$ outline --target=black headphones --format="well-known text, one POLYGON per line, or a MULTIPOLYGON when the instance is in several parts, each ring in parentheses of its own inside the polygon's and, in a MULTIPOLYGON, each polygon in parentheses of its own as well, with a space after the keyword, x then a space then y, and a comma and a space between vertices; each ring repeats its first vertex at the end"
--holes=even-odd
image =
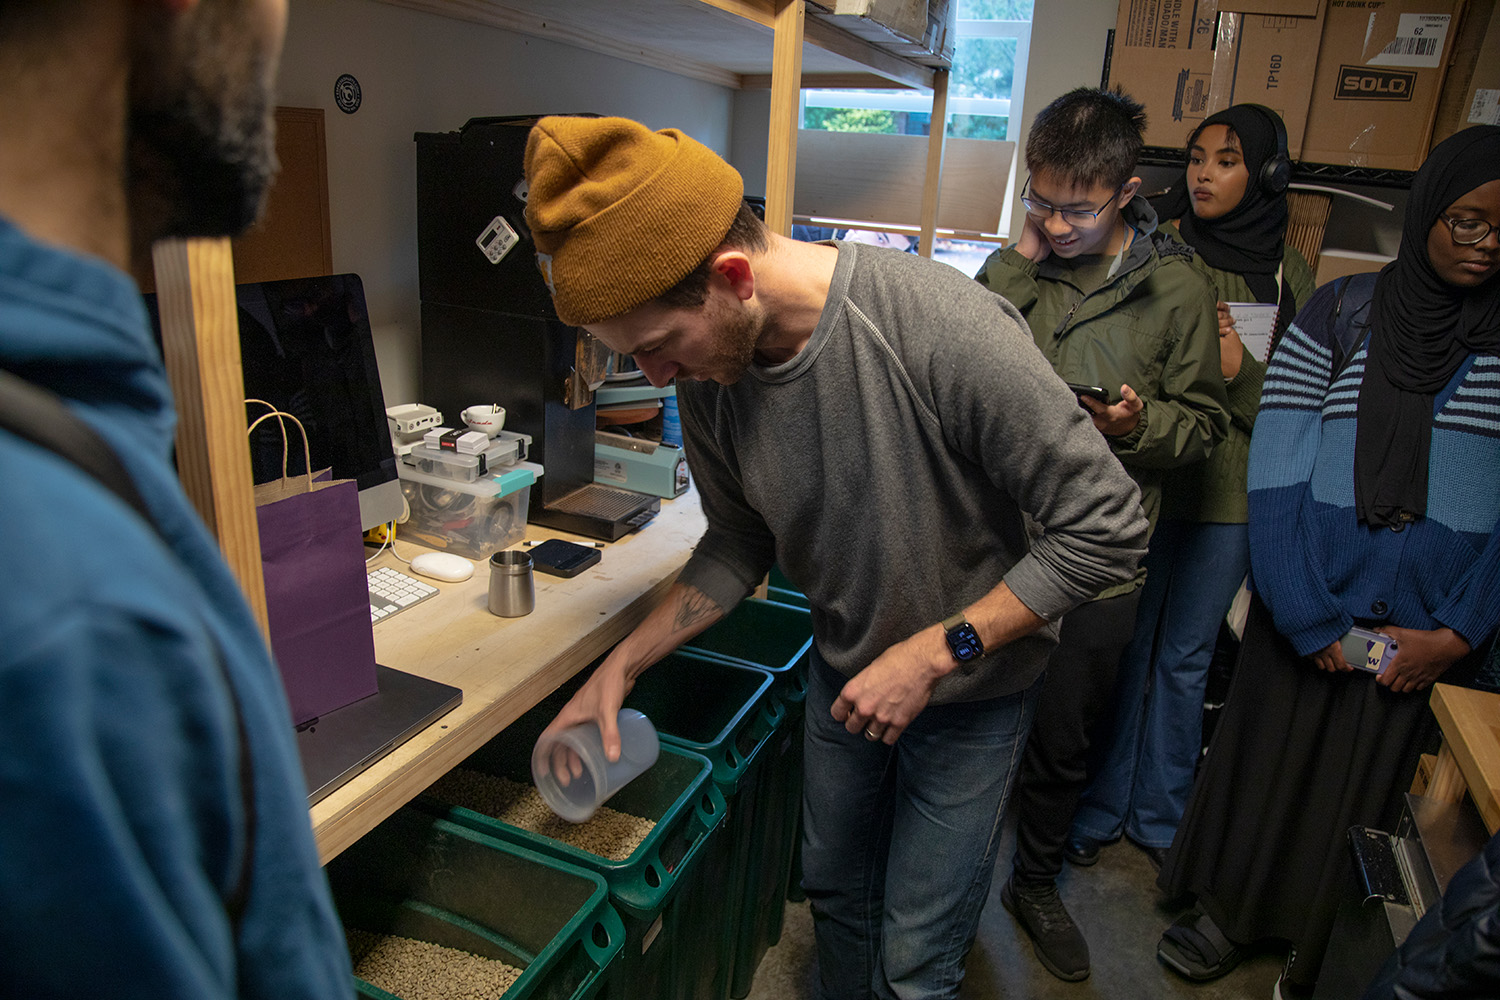
POLYGON ((1274 130, 1277 150, 1275 154, 1263 162, 1257 180, 1260 190, 1269 195, 1279 195, 1288 188, 1291 177, 1292 163, 1288 153, 1288 138, 1284 123, 1280 116, 1266 106, 1250 103, 1241 106, 1256 109, 1270 122, 1274 130))

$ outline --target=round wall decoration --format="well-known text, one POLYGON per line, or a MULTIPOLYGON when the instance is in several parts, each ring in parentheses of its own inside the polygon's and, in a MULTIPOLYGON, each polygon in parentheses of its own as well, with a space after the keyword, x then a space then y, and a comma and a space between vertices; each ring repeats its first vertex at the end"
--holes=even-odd
POLYGON ((362 98, 361 88, 356 78, 352 75, 346 73, 337 78, 334 89, 334 97, 337 107, 346 114, 353 114, 359 109, 362 98))

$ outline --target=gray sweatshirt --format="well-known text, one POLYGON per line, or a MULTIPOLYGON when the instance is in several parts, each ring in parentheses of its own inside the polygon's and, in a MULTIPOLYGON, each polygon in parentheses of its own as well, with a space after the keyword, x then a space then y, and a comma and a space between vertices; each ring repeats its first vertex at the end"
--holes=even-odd
MULTIPOLYGON (((1016 309, 952 267, 910 254, 842 242, 827 302, 807 347, 786 364, 753 367, 735 386, 680 382, 677 389, 690 466, 709 525, 680 577, 728 610, 740 601, 775 563, 809 599, 818 649, 830 666, 851 677, 890 646, 964 608, 1003 581, 1029 609, 1052 622, 1110 585, 1130 578, 1145 549, 1147 529, 1137 488, 1039 350, 1016 309)), ((1040 675, 1056 636, 1055 625, 987 654, 973 671, 946 676, 933 693, 933 704, 989 698, 1022 690, 1040 675)))

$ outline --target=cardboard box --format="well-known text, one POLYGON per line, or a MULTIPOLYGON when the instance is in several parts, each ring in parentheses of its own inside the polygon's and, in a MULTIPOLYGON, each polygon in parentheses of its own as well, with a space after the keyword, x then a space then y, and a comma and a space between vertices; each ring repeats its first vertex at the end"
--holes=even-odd
POLYGON ((1304 161, 1381 169, 1415 170, 1427 154, 1444 75, 1464 5, 1463 0, 1329 0, 1301 157, 1304 161))
POLYGON ((1120 0, 1114 47, 1162 49, 1212 48, 1219 0, 1205 0, 1199 3, 1185 3, 1181 0, 1120 0))
POLYGON ((956 23, 956 3, 952 0, 823 0, 823 6, 831 9, 830 22, 854 35, 875 42, 892 53, 926 65, 948 68, 954 56, 957 38, 956 23))
POLYGON ((1500 3, 1495 0, 1469 0, 1462 20, 1437 108, 1431 145, 1435 145, 1463 128, 1478 124, 1500 125, 1500 3))
POLYGON ((1377 272, 1394 258, 1375 253, 1327 248, 1323 248, 1318 256, 1315 274, 1315 282, 1319 286, 1341 277, 1358 273, 1377 272))
POLYGON ((1180 148, 1193 128, 1209 113, 1208 98, 1212 72, 1214 35, 1217 24, 1217 0, 1207 0, 1195 6, 1176 0, 1120 0, 1109 74, 1110 85, 1118 84, 1145 106, 1147 114, 1146 145, 1180 148))
POLYGON ((832 11, 836 14, 869 18, 911 42, 922 42, 928 26, 928 0, 835 0, 832 11))
POLYGON ((1170 0, 1121 0, 1110 69, 1110 83, 1118 83, 1147 107, 1146 144, 1179 149, 1204 118, 1234 103, 1262 103, 1276 110, 1287 123, 1290 154, 1296 158, 1301 143, 1311 82, 1323 23, 1323 0, 1207 0, 1194 6, 1170 0))
MULTIPOLYGON (((1264 13, 1221 12, 1210 90, 1209 113, 1237 104, 1254 103, 1270 107, 1283 119, 1287 131, 1289 155, 1294 159, 1300 158, 1309 109, 1310 96, 1324 25, 1324 14, 1315 0, 1311 16, 1264 13)), ((1237 6, 1250 4, 1253 0, 1231 0, 1237 6)), ((1287 4, 1290 8, 1307 9, 1306 5, 1287 4)))

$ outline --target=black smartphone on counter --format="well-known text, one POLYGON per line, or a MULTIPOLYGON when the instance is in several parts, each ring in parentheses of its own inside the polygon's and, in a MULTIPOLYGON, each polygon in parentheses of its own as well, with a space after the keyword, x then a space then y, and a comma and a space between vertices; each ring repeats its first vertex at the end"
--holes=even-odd
POLYGON ((557 539, 549 539, 528 549, 537 572, 567 578, 576 576, 584 570, 600 561, 601 553, 598 548, 557 539))

